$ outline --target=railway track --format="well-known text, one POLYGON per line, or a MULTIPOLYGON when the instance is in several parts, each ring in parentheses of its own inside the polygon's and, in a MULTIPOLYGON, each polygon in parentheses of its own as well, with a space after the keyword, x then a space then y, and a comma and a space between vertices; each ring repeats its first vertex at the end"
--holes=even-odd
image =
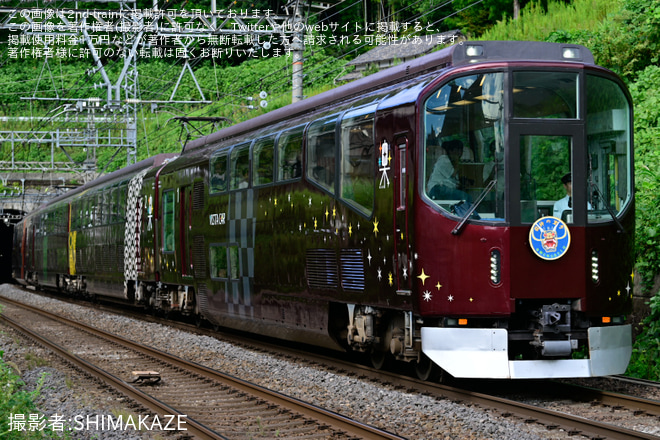
POLYGON ((153 413, 149 421, 153 424, 156 419, 160 423, 176 421, 176 427, 199 439, 286 438, 305 439, 402 439, 399 436, 377 429, 307 403, 269 390, 246 381, 219 372, 129 340, 49 313, 27 305, 2 298, 1 302, 7 304, 1 317, 4 322, 78 367, 129 397, 153 413), (130 379, 138 379, 143 385, 131 383, 130 379))
MULTIPOLYGON (((591 420, 584 416, 571 414, 555 408, 543 408, 534 403, 517 402, 505 397, 497 397, 488 393, 496 393, 482 382, 487 392, 470 391, 464 388, 457 388, 420 381, 404 376, 371 369, 317 354, 289 349, 284 349, 280 346, 275 348, 259 341, 237 338, 242 340, 241 344, 270 353, 278 353, 279 357, 295 358, 294 362, 318 363, 341 374, 357 376, 383 384, 389 384, 412 393, 424 393, 442 399, 447 399, 471 406, 476 405, 489 411, 493 410, 502 417, 518 419, 525 423, 543 425, 548 429, 565 431, 569 436, 581 435, 588 438, 601 439, 611 438, 620 439, 657 439, 657 436, 639 431, 615 426, 608 420, 603 421, 591 420), (290 353, 282 355, 283 351, 290 353)), ((599 390, 579 388, 564 388, 565 384, 555 384, 545 380, 533 383, 549 384, 557 391, 561 387, 566 391, 560 391, 556 400, 561 400, 569 395, 580 396, 580 401, 588 401, 587 406, 597 407, 599 405, 629 412, 630 418, 637 417, 642 414, 655 419, 655 424, 660 411, 657 401, 627 397, 616 393, 600 392, 599 390)), ((177 327, 209 333, 185 324, 177 323, 177 327)), ((607 418, 607 409, 598 411, 607 418)), ((517 380, 506 384, 519 384, 517 380)), ((233 342, 236 336, 229 335, 233 342)), ((546 391, 539 389, 539 393, 546 391)), ((508 396, 512 393, 503 393, 508 396)))

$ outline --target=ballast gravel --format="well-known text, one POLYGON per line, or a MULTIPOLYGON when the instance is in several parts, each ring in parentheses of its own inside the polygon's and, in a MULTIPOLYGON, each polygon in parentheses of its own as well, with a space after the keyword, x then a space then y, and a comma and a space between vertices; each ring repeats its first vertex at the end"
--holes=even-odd
MULTIPOLYGON (((564 430, 548 430, 541 425, 504 418, 493 412, 477 407, 398 390, 357 378, 331 372, 320 366, 310 367, 249 350, 210 337, 191 334, 159 324, 143 322, 62 302, 57 300, 29 294, 5 284, 0 286, 0 295, 38 306, 58 314, 160 349, 178 356, 261 385, 275 391, 318 405, 330 410, 410 439, 425 440, 537 439, 542 440, 571 438, 564 430)), ((90 381, 81 373, 72 377, 72 371, 59 371, 51 367, 41 367, 21 373, 26 386, 31 388, 45 372, 48 386, 42 386, 37 404, 39 409, 46 414, 63 414, 68 418, 88 414, 110 413, 112 408, 120 408, 127 403, 119 396, 91 388, 90 381), (71 383, 85 384, 75 386, 71 383)), ((75 438, 106 439, 160 438, 164 435, 171 439, 174 433, 166 433, 106 430, 75 431, 75 438)), ((0 337, 0 350, 5 350, 5 360, 17 363, 21 355, 14 340, 3 333, 0 337)))

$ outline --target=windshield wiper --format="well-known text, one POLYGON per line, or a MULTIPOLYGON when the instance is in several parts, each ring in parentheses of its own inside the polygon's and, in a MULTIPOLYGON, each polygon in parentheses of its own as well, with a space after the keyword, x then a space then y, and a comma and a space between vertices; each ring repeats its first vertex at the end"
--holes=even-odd
POLYGON ((467 221, 474 212, 479 205, 490 191, 496 184, 498 180, 494 179, 489 182, 489 183, 483 190, 474 203, 467 212, 461 219, 461 220, 451 232, 451 234, 456 235, 460 234, 465 225, 467 221))
POLYGON ((616 214, 609 205, 604 197, 602 193, 597 185, 594 185, 595 188, 601 201, 603 201, 605 207, 608 212, 616 224, 619 229, 620 234, 621 233, 626 233, 626 232, 623 226, 619 220, 616 216, 616 214))

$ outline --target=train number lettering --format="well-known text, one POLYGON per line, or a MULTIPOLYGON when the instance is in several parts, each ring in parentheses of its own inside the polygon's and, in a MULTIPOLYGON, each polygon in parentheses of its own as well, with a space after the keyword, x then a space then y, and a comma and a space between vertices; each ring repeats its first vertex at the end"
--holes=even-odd
POLYGON ((224 225, 225 223, 225 213, 219 213, 215 214, 210 214, 209 221, 209 222, 211 226, 224 225))

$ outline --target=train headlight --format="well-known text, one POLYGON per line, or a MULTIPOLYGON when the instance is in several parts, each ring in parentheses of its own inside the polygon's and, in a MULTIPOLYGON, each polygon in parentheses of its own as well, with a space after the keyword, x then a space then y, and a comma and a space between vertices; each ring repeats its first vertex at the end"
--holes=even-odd
POLYGON ((599 282, 599 258, 598 253, 596 250, 592 250, 591 257, 591 268, 592 280, 595 284, 599 282))
POLYGON ((562 50, 562 57, 566 59, 580 59, 581 57, 580 50, 579 48, 571 47, 564 47, 562 50))
POLYGON ((492 283, 496 285, 501 282, 501 254, 499 250, 495 249, 490 252, 490 279, 492 283))
POLYGON ((466 55, 469 57, 477 57, 483 55, 483 46, 475 45, 468 45, 466 48, 466 55))

